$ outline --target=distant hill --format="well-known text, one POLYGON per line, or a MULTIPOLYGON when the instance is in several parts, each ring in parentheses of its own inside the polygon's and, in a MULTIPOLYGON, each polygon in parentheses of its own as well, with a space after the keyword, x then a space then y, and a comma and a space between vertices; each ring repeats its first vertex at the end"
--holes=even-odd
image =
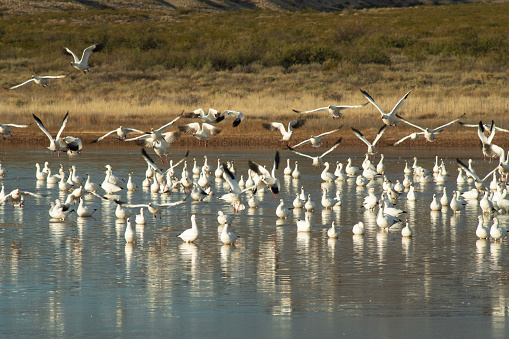
POLYGON ((44 12, 54 12, 70 10, 105 9, 140 9, 167 12, 187 10, 195 10, 207 12, 222 11, 231 11, 255 9, 270 10, 300 10, 308 8, 319 11, 336 11, 349 8, 384 7, 402 7, 419 5, 448 4, 471 2, 482 2, 478 0, 469 1, 443 0, 12 0, 0 2, 0 13, 7 15, 17 15, 34 14, 44 12))

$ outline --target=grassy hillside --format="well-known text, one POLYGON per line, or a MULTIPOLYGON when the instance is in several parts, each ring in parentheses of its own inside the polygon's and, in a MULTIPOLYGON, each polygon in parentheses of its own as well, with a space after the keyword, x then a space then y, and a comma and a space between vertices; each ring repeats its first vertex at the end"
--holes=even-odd
MULTIPOLYGON (((54 81, 47 88, 31 85, 1 92, 0 109, 4 122, 31 122, 31 114, 36 113, 50 126, 57 126, 68 109, 72 114, 67 128, 72 131, 108 130, 121 124, 147 129, 164 123, 181 111, 199 108, 234 109, 243 111, 253 123, 225 133, 241 134, 262 132, 258 122, 269 119, 289 120, 297 117, 290 109, 310 109, 331 104, 358 104, 367 102, 358 89, 365 89, 387 112, 411 87, 416 87, 399 113, 415 123, 434 127, 466 112, 464 121, 473 122, 495 118, 499 125, 509 127, 508 83, 509 47, 507 17, 509 3, 411 7, 410 8, 354 10, 326 13, 312 11, 290 12, 250 11, 205 14, 193 11, 179 11, 174 14, 123 10, 72 11, 3 18, 0 22, 0 84, 6 88, 29 79, 32 74, 43 75, 70 74, 66 78, 54 81), (92 55, 93 70, 86 76, 70 66, 71 57, 60 52, 65 45, 80 55, 83 48, 98 42, 105 42, 105 49, 92 55)), ((343 124, 375 132, 380 126, 378 112, 371 104, 361 109, 346 111, 343 124)), ((306 135, 330 128, 331 122, 323 113, 306 117, 321 117, 308 122, 302 133, 306 135)))

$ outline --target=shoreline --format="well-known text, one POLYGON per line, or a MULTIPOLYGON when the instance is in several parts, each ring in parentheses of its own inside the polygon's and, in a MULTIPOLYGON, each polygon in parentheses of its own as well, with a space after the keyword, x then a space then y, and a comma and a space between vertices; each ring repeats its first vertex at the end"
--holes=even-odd
MULTIPOLYGON (((391 145, 405 135, 394 137, 385 135, 376 145, 380 154, 382 150, 409 150, 453 148, 478 148, 481 155, 481 144, 476 131, 472 130, 468 131, 453 132, 449 135, 437 135, 435 143, 429 143, 422 137, 414 141, 407 141, 397 146, 391 145)), ((244 136, 240 135, 219 135, 212 138, 207 145, 207 149, 219 150, 224 149, 273 149, 286 150, 286 143, 282 148, 279 135, 270 133, 269 134, 244 136)), ((84 150, 89 149, 117 148, 122 149, 140 149, 135 141, 125 142, 118 140, 112 136, 106 138, 95 144, 90 143, 104 133, 92 132, 75 132, 69 131, 65 135, 72 135, 82 139, 84 150)), ((35 145, 41 145, 36 148, 46 148, 49 144, 47 137, 41 132, 30 132, 17 132, 9 137, 0 140, 1 148, 19 147, 24 148, 35 145)), ((353 134, 345 131, 347 133, 338 133, 337 137, 323 138, 323 144, 320 148, 315 149, 308 145, 303 146, 298 149, 306 151, 313 150, 321 150, 325 151, 334 144, 338 137, 342 137, 340 147, 358 148, 362 150, 367 146, 353 134)), ((180 138, 171 145, 169 149, 205 149, 202 142, 200 146, 197 139, 191 135, 182 134, 180 138)), ((497 133, 493 142, 503 148, 509 141, 509 133, 497 133)), ((296 134, 292 140, 292 145, 308 138, 307 134, 296 134)), ((367 140, 371 140, 371 133, 366 133, 367 140)))

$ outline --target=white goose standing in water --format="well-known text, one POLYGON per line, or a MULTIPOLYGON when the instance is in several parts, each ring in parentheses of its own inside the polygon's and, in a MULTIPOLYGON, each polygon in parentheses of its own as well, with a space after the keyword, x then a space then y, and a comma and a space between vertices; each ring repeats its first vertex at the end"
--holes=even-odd
POLYGON ((195 241, 198 237, 200 233, 196 222, 196 216, 194 213, 191 217, 192 228, 186 230, 179 235, 177 236, 179 237, 185 242, 190 243, 195 241))

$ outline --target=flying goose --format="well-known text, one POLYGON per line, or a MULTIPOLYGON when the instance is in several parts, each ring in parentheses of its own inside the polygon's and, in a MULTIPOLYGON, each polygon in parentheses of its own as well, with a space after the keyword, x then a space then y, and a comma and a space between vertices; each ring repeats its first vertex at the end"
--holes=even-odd
POLYGON ((32 78, 20 84, 13 86, 9 88, 11 90, 19 87, 33 82, 44 87, 48 86, 49 84, 48 78, 49 79, 65 78, 68 75, 49 76, 40 76, 32 75, 32 78))
POLYGON ((293 109, 292 111, 296 113, 303 114, 317 112, 321 112, 323 111, 328 112, 333 119, 342 117, 342 113, 339 113, 343 110, 350 108, 358 108, 366 106, 368 102, 365 103, 360 105, 331 105, 324 107, 319 108, 305 111, 300 111, 293 109))
POLYGON ((64 51, 73 56, 74 60, 71 64, 72 66, 86 74, 86 72, 90 71, 93 67, 88 66, 88 62, 89 58, 92 53, 100 51, 105 46, 102 44, 94 44, 84 49, 81 60, 78 58, 76 54, 66 47, 65 46, 64 51))
POLYGON ((412 88, 403 96, 393 108, 390 113, 386 113, 378 106, 374 100, 368 93, 361 89, 362 90, 360 90, 363 94, 379 111, 381 115, 382 121, 387 125, 394 126, 398 124, 400 122, 396 120, 396 119, 395 115, 398 110, 403 104, 413 88, 412 88))

